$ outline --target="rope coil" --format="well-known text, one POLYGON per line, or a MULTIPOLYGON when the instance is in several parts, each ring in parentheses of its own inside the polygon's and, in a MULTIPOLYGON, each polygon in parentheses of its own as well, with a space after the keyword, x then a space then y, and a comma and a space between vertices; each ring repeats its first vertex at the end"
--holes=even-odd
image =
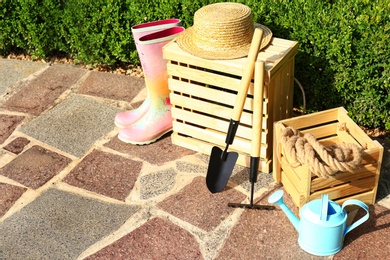
POLYGON ((312 134, 308 133, 303 135, 297 130, 291 127, 287 127, 283 131, 278 145, 282 145, 287 160, 292 167, 297 167, 303 165, 307 166, 311 172, 320 177, 328 178, 334 175, 338 172, 352 172, 361 165, 363 149, 353 143, 344 143, 335 145, 327 146, 322 145, 312 134))

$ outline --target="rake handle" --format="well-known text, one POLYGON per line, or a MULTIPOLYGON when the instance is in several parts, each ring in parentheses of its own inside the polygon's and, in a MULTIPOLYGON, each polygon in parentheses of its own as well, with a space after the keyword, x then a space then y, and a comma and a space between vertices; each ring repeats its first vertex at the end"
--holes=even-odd
POLYGON ((261 140, 262 130, 263 108, 264 83, 264 74, 265 66, 264 62, 257 61, 255 65, 255 72, 254 79, 255 77, 254 88, 253 112, 252 127, 252 132, 251 155, 253 157, 259 157, 260 155, 261 140))

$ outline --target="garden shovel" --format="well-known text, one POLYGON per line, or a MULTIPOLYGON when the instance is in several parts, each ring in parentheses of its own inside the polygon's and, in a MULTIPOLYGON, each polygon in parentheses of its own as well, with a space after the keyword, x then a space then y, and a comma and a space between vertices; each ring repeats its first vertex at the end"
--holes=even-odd
POLYGON ((234 152, 227 152, 229 145, 232 144, 238 127, 245 101, 250 83, 253 76, 255 63, 258 54, 263 32, 261 29, 256 28, 252 40, 247 60, 245 66, 243 75, 238 88, 238 91, 233 110, 225 142, 226 146, 223 152, 219 147, 215 146, 212 148, 206 179, 206 184, 210 192, 214 193, 222 191, 225 188, 230 177, 238 157, 238 153, 234 152))
POLYGON ((269 210, 274 208, 274 206, 262 205, 253 205, 254 189, 254 185, 257 181, 260 157, 262 120, 263 116, 263 104, 264 82, 264 62, 256 62, 255 68, 254 85, 253 113, 252 120, 252 138, 251 147, 250 170, 250 175, 249 179, 251 184, 250 204, 228 203, 228 206, 233 207, 247 208, 254 209, 265 209, 269 210))

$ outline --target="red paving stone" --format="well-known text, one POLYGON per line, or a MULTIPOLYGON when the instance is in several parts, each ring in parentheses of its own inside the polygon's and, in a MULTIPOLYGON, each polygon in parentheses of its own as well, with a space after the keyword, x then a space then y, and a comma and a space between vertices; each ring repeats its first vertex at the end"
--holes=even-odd
POLYGON ((2 144, 12 133, 21 121, 25 118, 21 116, 16 116, 0 114, 0 144, 2 144))
POLYGON ((228 202, 240 202, 244 200, 246 196, 243 194, 233 189, 228 189, 220 193, 212 194, 207 188, 205 184, 205 177, 196 177, 191 183, 183 188, 177 193, 169 197, 157 205, 160 208, 181 219, 190 223, 195 226, 207 231, 210 231, 217 227, 224 219, 234 211, 235 208, 227 207, 228 202))
POLYGON ((81 78, 81 76, 85 74, 87 70, 75 67, 65 65, 52 65, 36 78, 26 83, 20 91, 9 98, 3 105, 4 108, 11 110, 23 112, 35 115, 39 115, 51 105, 65 90, 69 88, 81 78), (68 67, 64 70, 64 66, 68 67))
POLYGON ((172 223, 159 218, 154 218, 132 232, 87 258, 85 258, 90 260, 95 259, 132 259, 134 260, 141 259, 203 259, 197 242, 193 235, 187 231, 172 223))
MULTIPOLYGON (((300 249, 298 242, 298 233, 278 205, 274 210, 264 210, 246 209, 240 217, 239 221, 234 227, 230 234, 217 259, 303 259, 307 259, 311 255, 300 249)), ((297 215, 298 209, 293 204, 289 196, 284 195, 284 200, 287 206, 297 215)), ((274 191, 271 191, 261 197, 265 198, 259 201, 255 204, 268 205, 267 198, 274 191)))
POLYGON ((95 150, 83 159, 68 175, 64 180, 68 184, 91 191, 119 200, 124 201, 131 191, 140 173, 142 165, 142 162, 127 159, 120 156, 95 150))
POLYGON ((96 72, 94 71, 89 74, 87 78, 82 84, 79 90, 78 89, 78 93, 107 98, 115 100, 121 100, 130 102, 145 86, 144 79, 135 77, 115 74, 109 73, 96 72))
MULTIPOLYGON (((340 252, 335 255, 333 259, 350 259, 351 255, 355 259, 390 259, 389 253, 390 251, 390 209, 381 206, 377 204, 369 206, 369 210, 370 216, 368 220, 349 232, 345 237, 344 243, 344 247, 340 252)), ((356 220, 364 215, 365 211, 360 209, 354 220, 356 220)))
POLYGON ((121 141, 116 137, 106 144, 105 146, 117 151, 137 157, 152 164, 158 165, 162 165, 167 162, 174 161, 184 156, 188 155, 195 154, 195 152, 172 144, 171 139, 169 134, 161 139, 154 143, 147 145, 140 146, 127 144, 121 141))
POLYGON ((27 138, 21 137, 19 137, 9 143, 7 146, 3 147, 6 150, 11 152, 15 154, 19 154, 23 151, 24 147, 30 143, 30 142, 27 138))
POLYGON ((66 167, 71 161, 69 158, 48 150, 39 146, 33 146, 0 169, 0 174, 16 181, 30 188, 35 189, 40 187, 66 167))
POLYGON ((25 188, 3 183, 0 183, 0 217, 4 215, 12 206, 15 202, 17 200, 18 200, 27 189, 25 188))

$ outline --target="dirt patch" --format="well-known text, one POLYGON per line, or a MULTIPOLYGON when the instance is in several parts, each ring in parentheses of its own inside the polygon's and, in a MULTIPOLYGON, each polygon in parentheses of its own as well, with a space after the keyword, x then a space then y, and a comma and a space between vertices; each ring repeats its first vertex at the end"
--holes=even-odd
POLYGON ((64 55, 50 56, 44 59, 39 58, 33 59, 31 55, 28 55, 24 53, 12 53, 5 56, 0 56, 0 58, 9 59, 22 60, 38 62, 46 63, 51 64, 70 64, 78 66, 87 69, 95 71, 108 72, 116 74, 128 75, 143 78, 144 74, 141 66, 128 63, 120 63, 112 65, 105 65, 105 64, 93 66, 84 64, 76 61, 69 56, 68 55, 64 55))

